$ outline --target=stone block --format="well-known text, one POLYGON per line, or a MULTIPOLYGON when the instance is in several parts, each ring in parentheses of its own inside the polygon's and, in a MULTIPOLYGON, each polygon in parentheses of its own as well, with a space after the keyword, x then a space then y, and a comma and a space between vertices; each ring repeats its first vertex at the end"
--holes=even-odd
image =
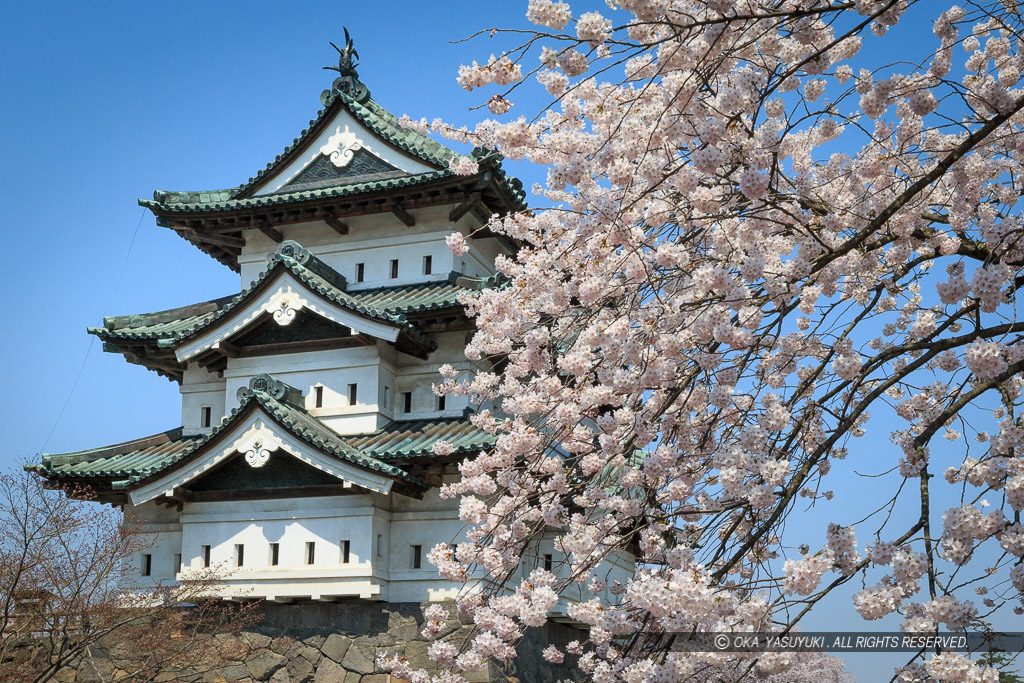
POLYGON ((347 654, 341 663, 344 668, 349 671, 354 671, 364 675, 375 672, 375 665, 372 660, 374 649, 367 652, 357 646, 349 647, 347 654))
POLYGON ((314 679, 314 683, 338 683, 346 677, 346 672, 339 664, 328 658, 324 658, 317 667, 314 679))
POLYGON ((246 660, 245 664, 251 676, 258 681, 266 681, 279 669, 285 666, 287 660, 281 655, 269 650, 265 650, 246 660))
POLYGON ((411 641, 406 643, 405 650, 405 656, 410 666, 415 669, 432 667, 435 664, 429 659, 428 652, 431 643, 424 641, 411 641))
POLYGON ((270 649, 274 652, 282 655, 290 659, 291 658, 299 655, 304 647, 301 641, 287 637, 277 637, 272 640, 270 644, 270 649))
POLYGON ((269 680, 269 683, 294 683, 294 680, 291 676, 286 668, 279 668, 269 680))
POLYGON ((331 634, 324 642, 320 648, 320 652, 325 656, 339 663, 344 659, 352 643, 352 639, 338 634, 331 634))
POLYGON ((304 646, 301 652, 300 656, 314 666, 318 664, 323 657, 320 650, 310 646, 304 646))
POLYGON ((270 636, 254 631, 245 631, 240 634, 240 639, 254 649, 259 649, 268 648, 273 640, 270 636))
POLYGON ((291 659, 285 667, 294 683, 306 683, 312 680, 315 672, 315 668, 313 663, 303 657, 299 656, 291 659))
POLYGON ((421 629, 416 622, 401 624, 390 629, 388 633, 395 642, 400 643, 420 639, 421 637, 420 633, 421 629))
POLYGON ((323 635, 316 634, 305 638, 301 641, 306 645, 315 648, 320 648, 324 643, 326 639, 323 635))
POLYGON ((247 678, 249 675, 248 669, 242 664, 236 663, 226 665, 223 669, 223 673, 226 678, 231 681, 247 678))

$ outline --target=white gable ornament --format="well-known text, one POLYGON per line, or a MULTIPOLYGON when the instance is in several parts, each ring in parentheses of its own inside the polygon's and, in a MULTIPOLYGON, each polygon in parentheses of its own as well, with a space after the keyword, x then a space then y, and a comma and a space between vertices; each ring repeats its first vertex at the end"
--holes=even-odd
POLYGON ((237 441, 230 446, 230 450, 243 453, 246 461, 252 468, 259 468, 265 465, 269 459, 272 451, 281 448, 282 444, 278 441, 270 431, 265 429, 262 422, 258 422, 254 429, 250 429, 237 441))
POLYGON ((289 287, 280 289, 271 296, 263 305, 264 310, 271 313, 275 322, 282 326, 287 326, 296 319, 297 312, 309 306, 307 302, 289 287))
POLYGON ((363 148, 363 144, 357 137, 355 133, 351 132, 347 124, 343 133, 339 125, 336 131, 320 149, 321 154, 327 155, 334 166, 341 168, 347 166, 352 160, 355 152, 363 148))

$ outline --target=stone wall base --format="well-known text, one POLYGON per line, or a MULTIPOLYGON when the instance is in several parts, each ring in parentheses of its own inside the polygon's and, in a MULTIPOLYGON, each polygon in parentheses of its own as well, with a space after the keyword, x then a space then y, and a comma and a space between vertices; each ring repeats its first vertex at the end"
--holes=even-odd
MULTIPOLYGON (((436 667, 426 654, 430 643, 419 634, 426 622, 422 612, 430 603, 392 603, 352 600, 334 603, 314 602, 291 604, 264 603, 258 607, 262 617, 257 627, 237 635, 219 636, 228 647, 232 638, 243 638, 252 650, 245 661, 232 662, 218 670, 194 675, 194 683, 389 683, 397 680, 379 670, 375 663, 379 654, 398 655, 405 658, 415 667, 435 671, 436 667)), ((532 629, 519 647, 519 657, 501 665, 491 664, 487 670, 470 674, 470 680, 479 683, 549 683, 562 679, 577 680, 583 678, 571 666, 576 657, 568 657, 564 665, 552 665, 541 658, 541 651, 550 644, 562 646, 574 639, 583 640, 584 634, 570 625, 550 624, 542 629, 532 629)), ((439 638, 460 645, 471 636, 474 627, 457 618, 455 607, 450 605, 451 618, 439 638)), ((95 660, 91 665, 61 672, 60 680, 70 683, 100 683, 95 660)))

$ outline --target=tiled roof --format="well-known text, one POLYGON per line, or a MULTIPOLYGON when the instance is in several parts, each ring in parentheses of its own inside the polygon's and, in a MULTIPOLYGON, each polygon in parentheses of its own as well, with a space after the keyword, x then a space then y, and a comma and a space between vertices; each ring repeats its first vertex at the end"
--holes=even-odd
POLYGON ((26 466, 50 478, 93 479, 121 478, 140 474, 159 467, 170 458, 178 456, 201 440, 202 436, 182 436, 181 427, 167 432, 106 447, 56 455, 42 454, 42 463, 26 466))
POLYGON ((455 273, 449 280, 392 287, 373 288, 349 293, 339 286, 345 279, 317 259, 304 262, 283 253, 287 244, 302 249, 292 242, 284 242, 270 259, 268 267, 244 290, 237 295, 178 309, 149 314, 105 318, 103 328, 89 328, 89 332, 107 340, 156 339, 163 346, 173 346, 193 336, 244 303, 270 281, 273 275, 283 269, 288 270, 313 291, 341 306, 363 315, 401 328, 430 349, 435 345, 406 319, 405 315, 457 307, 459 292, 480 286, 477 282, 468 278, 457 279, 455 273))
POLYGON ((294 152, 304 147, 308 140, 321 132, 323 127, 342 106, 363 124, 381 138, 431 165, 445 168, 451 158, 459 154, 434 140, 413 130, 402 128, 396 117, 370 98, 363 104, 335 88, 325 93, 325 108, 317 112, 317 117, 278 155, 260 171, 241 186, 230 191, 234 197, 247 195, 251 189, 291 159, 294 152))
POLYGON ((494 446, 495 437, 472 425, 468 418, 439 418, 424 420, 394 421, 375 433, 347 438, 348 443, 363 452, 384 460, 428 456, 433 455, 433 445, 439 441, 447 441, 453 446, 453 453, 459 454, 473 452, 494 446))
POLYGON ((59 455, 43 455, 40 463, 27 466, 48 478, 77 480, 88 479, 114 479, 113 486, 118 489, 130 488, 157 475, 178 463, 199 455, 205 445, 216 441, 218 437, 231 429, 259 406, 279 426, 320 451, 362 467, 419 487, 425 486, 422 480, 398 467, 387 463, 350 445, 345 439, 310 415, 302 408, 286 400, 280 400, 266 391, 249 388, 231 415, 208 434, 182 437, 180 429, 159 435, 104 448, 59 455))
POLYGON ((268 207, 311 200, 336 198, 376 191, 394 190, 454 175, 450 170, 446 169, 409 175, 403 177, 369 181, 325 188, 243 198, 222 198, 227 191, 223 190, 207 192, 177 192, 155 191, 153 200, 140 199, 138 205, 165 213, 180 213, 222 211, 268 207), (209 200, 190 201, 191 197, 209 195, 209 200))
MULTIPOLYGON (((139 205, 164 213, 184 213, 251 209, 312 200, 336 198, 371 192, 398 189, 453 176, 448 164, 453 157, 465 156, 412 129, 402 127, 395 116, 371 99, 361 103, 335 88, 326 98, 326 105, 291 144, 262 170, 239 187, 214 190, 176 192, 172 191, 155 191, 153 200, 139 199, 139 205), (378 137, 435 168, 431 171, 394 178, 345 183, 342 179, 337 186, 253 197, 252 191, 271 175, 291 161, 297 151, 304 148, 310 138, 316 137, 342 106, 378 137)), ((500 167, 501 155, 478 147, 469 154, 483 167, 492 168, 498 180, 519 204, 525 206, 525 196, 521 182, 508 176, 500 167)))

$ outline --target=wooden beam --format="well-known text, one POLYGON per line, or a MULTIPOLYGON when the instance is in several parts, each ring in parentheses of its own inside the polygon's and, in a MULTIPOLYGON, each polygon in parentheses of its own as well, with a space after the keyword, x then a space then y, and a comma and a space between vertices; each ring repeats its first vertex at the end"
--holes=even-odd
POLYGON ((349 228, 348 224, 338 218, 332 213, 324 213, 322 220, 340 235, 345 236, 349 234, 349 228))
POLYGON ((261 221, 262 222, 257 222, 256 227, 264 234, 277 243, 280 243, 284 241, 284 237, 282 232, 266 223, 261 221))
POLYGON ((482 203, 481 194, 480 192, 473 192, 469 197, 451 211, 449 215, 449 220, 452 222, 456 222, 472 209, 473 209, 475 204, 482 203))
POLYGON ((395 200, 390 200, 389 202, 390 208, 393 214, 408 227, 413 227, 415 224, 415 217, 410 214, 402 205, 401 203, 395 200))
POLYGON ((227 235, 215 235, 200 233, 188 228, 180 228, 176 227, 175 230, 183 237, 192 241, 201 242, 216 245, 241 248, 245 246, 245 239, 238 237, 234 237, 227 235))
POLYGON ((223 340, 216 345, 216 347, 226 358, 236 358, 240 357, 240 351, 238 347, 230 342, 223 340))

